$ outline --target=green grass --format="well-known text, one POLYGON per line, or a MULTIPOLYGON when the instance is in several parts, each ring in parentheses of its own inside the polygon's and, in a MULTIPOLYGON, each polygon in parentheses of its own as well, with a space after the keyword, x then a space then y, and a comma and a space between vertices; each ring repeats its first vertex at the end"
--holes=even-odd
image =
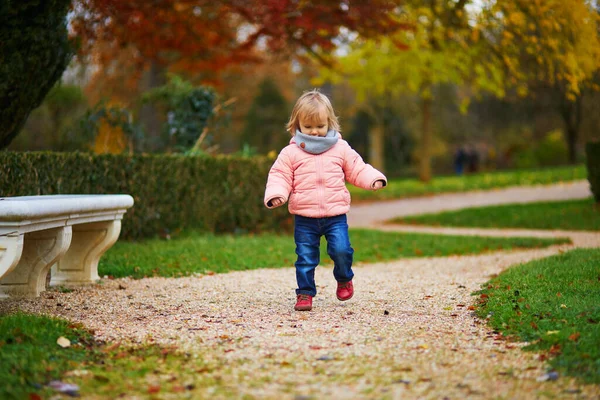
POLYGON ((557 229, 570 230, 586 230, 595 231, 600 230, 600 209, 596 204, 593 198, 588 199, 552 202, 544 202, 524 204, 516 204, 470 208, 461 210, 397 218, 389 222, 395 223, 440 226, 499 228, 557 229))
POLYGON ((461 192, 527 185, 548 184, 586 179, 588 173, 583 165, 574 166, 556 167, 537 170, 525 170, 494 172, 458 176, 435 177, 428 183, 424 183, 416 179, 390 179, 386 188, 377 192, 369 191, 348 185, 353 201, 387 200, 452 192, 461 192))
POLYGON ((600 268, 598 262, 600 258, 600 249, 579 249, 562 254, 510 268, 486 284, 483 290, 475 294, 480 296, 480 305, 477 311, 480 317, 488 317, 490 325, 504 335, 522 341, 532 342, 524 349, 543 352, 543 357, 548 357, 551 367, 565 374, 577 377, 588 383, 600 383, 600 268))
MULTIPOLYGON (((174 348, 159 347, 153 344, 133 347, 111 343, 103 344, 93 341, 91 334, 63 319, 20 313, 0 315, 0 399, 52 398, 58 393, 47 386, 50 381, 57 380, 78 385, 80 389, 78 394, 95 398, 117 398, 123 396, 142 398, 154 398, 158 396, 189 396, 196 390, 218 384, 218 371, 226 361, 217 360, 207 364, 201 357, 190 357, 174 348), (61 335, 71 341, 71 347, 62 348, 56 342, 61 335)), ((206 398, 207 394, 199 393, 197 397, 206 398)), ((69 398, 65 394, 59 398, 69 398)))
MULTIPOLYGON (((267 234, 253 236, 211 235, 191 232, 169 241, 154 239, 138 242, 118 242, 100 259, 99 270, 100 276, 143 278, 147 276, 175 277, 211 271, 217 273, 239 270, 293 266, 296 258, 293 237, 267 234)), ((568 243, 569 239, 507 238, 494 238, 417 234, 363 230, 351 230, 351 240, 355 253, 354 260, 358 263, 377 262, 408 257, 431 256, 445 256, 463 254, 475 254, 490 251, 517 248, 542 247, 560 243, 568 243)), ((331 262, 326 253, 326 246, 323 240, 321 247, 321 259, 323 263, 331 262)))
POLYGON ((38 393, 44 390, 42 385, 52 380, 59 379, 64 372, 72 368, 85 359, 86 355, 86 348, 91 340, 90 334, 66 321, 52 318, 33 316, 19 313, 0 317, 0 383, 0 398, 28 398, 29 393, 38 393), (62 336, 68 338, 74 344, 68 348, 61 348, 57 343, 57 339, 62 336))

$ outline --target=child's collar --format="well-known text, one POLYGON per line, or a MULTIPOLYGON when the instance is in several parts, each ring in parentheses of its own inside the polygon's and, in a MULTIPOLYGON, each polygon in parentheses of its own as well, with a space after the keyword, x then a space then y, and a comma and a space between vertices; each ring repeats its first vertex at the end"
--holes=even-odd
POLYGON ((302 133, 297 129, 294 137, 296 145, 304 151, 313 154, 320 154, 328 150, 336 144, 339 138, 339 134, 334 130, 329 130, 325 137, 307 135, 302 133))

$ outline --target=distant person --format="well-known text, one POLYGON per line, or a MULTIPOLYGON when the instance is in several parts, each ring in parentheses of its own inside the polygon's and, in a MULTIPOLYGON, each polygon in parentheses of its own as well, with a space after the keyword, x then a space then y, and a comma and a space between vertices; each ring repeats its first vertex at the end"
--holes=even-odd
POLYGON ((327 241, 327 251, 334 263, 333 275, 337 282, 336 296, 341 301, 349 300, 354 294, 352 265, 354 251, 350 244, 346 214, 350 208, 351 197, 345 185, 346 180, 356 186, 369 190, 378 190, 387 185, 387 179, 382 173, 363 161, 360 155, 341 137, 339 123, 329 99, 315 89, 304 94, 297 100, 286 128, 292 137, 288 145, 279 154, 269 173, 264 199, 265 207, 272 208, 281 206, 289 200, 288 208, 295 220, 294 238, 296 245, 297 260, 295 264, 297 284, 295 311, 308 311, 312 310, 312 299, 316 295, 315 270, 320 261, 320 238, 324 235, 327 241))
POLYGON ((465 150, 463 146, 459 146, 455 152, 454 157, 454 169, 456 174, 458 175, 462 175, 464 170, 464 165, 466 161, 466 155, 465 150))

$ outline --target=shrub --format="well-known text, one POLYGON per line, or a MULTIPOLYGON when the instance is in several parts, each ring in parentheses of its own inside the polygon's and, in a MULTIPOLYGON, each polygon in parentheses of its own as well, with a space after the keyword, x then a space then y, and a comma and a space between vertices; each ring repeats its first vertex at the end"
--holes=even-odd
POLYGON ((63 73, 72 56, 72 50, 69 42, 66 21, 71 0, 34 0, 30 1, 7 1, 0 2, 0 58, 0 138, 0 148, 6 148, 21 129, 31 111, 38 106, 63 73))
POLYGON ((125 193, 134 196, 135 204, 125 215, 121 234, 123 238, 134 239, 175 232, 182 229, 193 229, 211 232, 239 232, 281 229, 288 224, 288 216, 284 206, 274 211, 264 208, 263 201, 266 179, 272 160, 265 158, 246 159, 223 156, 218 157, 171 155, 127 155, 37 152, 25 153, 0 152, 0 196, 48 195, 55 194, 112 194, 125 193))
POLYGON ((589 142, 586 146, 586 165, 588 173, 588 180, 590 184, 590 187, 596 201, 600 203, 600 142, 589 142))
POLYGON ((529 169, 539 167, 539 164, 536 158, 534 151, 529 149, 523 149, 514 153, 514 167, 518 169, 529 169))
POLYGON ((201 136, 210 119, 215 113, 214 107, 217 99, 216 94, 212 88, 201 86, 197 87, 176 75, 169 75, 169 82, 163 86, 152 89, 144 94, 143 101, 161 106, 166 113, 167 118, 163 128, 163 137, 173 150, 181 152, 191 149, 201 136))
POLYGON ((562 133, 559 129, 554 131, 548 132, 544 138, 540 141, 535 150, 535 155, 540 166, 548 166, 565 165, 568 161, 568 152, 566 143, 562 133))

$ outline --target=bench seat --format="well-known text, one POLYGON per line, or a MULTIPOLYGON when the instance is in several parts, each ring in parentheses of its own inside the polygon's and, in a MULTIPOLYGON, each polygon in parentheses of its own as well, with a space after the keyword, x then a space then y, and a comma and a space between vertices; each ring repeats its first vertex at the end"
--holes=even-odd
POLYGON ((77 285, 95 282, 99 279, 97 268, 99 259, 117 240, 120 232, 123 215, 134 203, 132 196, 120 195, 55 195, 10 197, 0 198, 0 298, 12 296, 37 297, 45 289, 47 275, 51 269, 50 285, 77 285))

